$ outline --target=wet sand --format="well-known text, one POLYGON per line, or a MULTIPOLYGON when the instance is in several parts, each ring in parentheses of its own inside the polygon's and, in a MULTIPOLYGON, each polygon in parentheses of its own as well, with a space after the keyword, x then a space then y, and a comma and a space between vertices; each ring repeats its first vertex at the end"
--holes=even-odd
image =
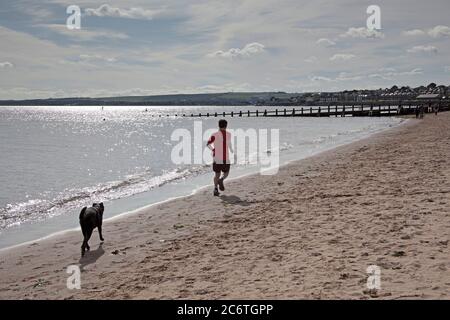
POLYGON ((227 191, 218 199, 209 188, 191 196, 164 203, 106 223, 103 228, 105 243, 101 246, 96 230, 90 242, 91 250, 80 260, 81 231, 72 232, 0 252, 0 299, 352 299, 450 299, 450 258, 448 241, 450 237, 450 112, 427 116, 424 120, 411 120, 406 124, 359 141, 283 167, 276 176, 255 175, 227 182, 227 191), (66 288, 67 267, 74 264, 81 267, 81 290, 70 290, 66 288), (381 268, 381 290, 368 290, 366 268, 373 263, 381 268))

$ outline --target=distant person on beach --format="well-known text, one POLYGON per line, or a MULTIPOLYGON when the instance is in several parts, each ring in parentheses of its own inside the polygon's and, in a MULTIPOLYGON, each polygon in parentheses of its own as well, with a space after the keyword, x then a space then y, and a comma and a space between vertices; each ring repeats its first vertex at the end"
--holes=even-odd
POLYGON ((220 196, 219 190, 224 191, 225 189, 224 184, 224 180, 228 177, 230 169, 230 162, 229 151, 233 152, 231 138, 231 134, 226 131, 227 125, 227 121, 223 119, 218 122, 219 127, 219 131, 215 132, 210 138, 207 143, 207 147, 213 152, 213 170, 215 174, 214 179, 214 196, 220 196), (221 175, 222 171, 223 173, 222 178, 221 175))
POLYGON ((424 110, 425 112, 424 107, 422 104, 420 107, 420 119, 424 118, 424 110))
POLYGON ((416 106, 415 111, 415 116, 417 120, 419 118, 420 110, 418 106, 416 106))

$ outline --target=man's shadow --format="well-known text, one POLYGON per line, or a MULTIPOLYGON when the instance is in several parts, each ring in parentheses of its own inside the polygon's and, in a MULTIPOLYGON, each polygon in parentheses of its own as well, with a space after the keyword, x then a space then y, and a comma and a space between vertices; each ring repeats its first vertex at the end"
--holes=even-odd
POLYGON ((83 272, 84 267, 85 267, 96 262, 105 252, 103 248, 102 249, 103 243, 104 242, 101 242, 96 250, 88 251, 87 251, 83 257, 81 257, 79 261, 80 265, 80 268, 83 272))
POLYGON ((225 195, 221 195, 220 198, 222 201, 223 202, 228 204, 244 206, 249 206, 251 203, 245 200, 240 199, 238 196, 232 195, 229 196, 225 195))

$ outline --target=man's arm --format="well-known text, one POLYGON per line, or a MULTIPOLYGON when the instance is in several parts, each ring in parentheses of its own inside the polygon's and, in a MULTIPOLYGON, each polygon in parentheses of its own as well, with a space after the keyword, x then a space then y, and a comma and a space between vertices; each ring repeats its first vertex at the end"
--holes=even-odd
POLYGON ((232 163, 236 164, 237 162, 237 155, 234 151, 233 144, 233 140, 231 134, 230 134, 228 143, 227 144, 229 150, 233 155, 233 161, 232 163))
POLYGON ((231 135, 230 138, 227 144, 230 152, 233 153, 234 153, 233 145, 231 135))
POLYGON ((215 140, 215 136, 213 134, 208 141, 206 145, 212 152, 214 149, 211 145, 214 141, 215 140))

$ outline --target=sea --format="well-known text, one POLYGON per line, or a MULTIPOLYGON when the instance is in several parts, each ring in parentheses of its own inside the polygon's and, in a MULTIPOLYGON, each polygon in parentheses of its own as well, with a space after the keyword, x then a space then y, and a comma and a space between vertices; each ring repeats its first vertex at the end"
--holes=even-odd
MULTIPOLYGON (((404 120, 392 117, 247 117, 245 113, 248 109, 270 110, 274 107, 200 106, 191 107, 173 106, 150 107, 130 106, 1 106, 0 111, 0 249, 39 239, 64 230, 74 229, 79 226, 78 216, 81 208, 96 202, 103 202, 105 206, 104 220, 156 203, 192 194, 204 187, 212 189, 211 160, 206 145, 209 134, 217 129, 217 123, 221 116, 213 117, 214 113, 245 111, 242 117, 227 117, 228 129, 233 132, 246 131, 250 135, 244 140, 249 145, 242 149, 247 155, 232 165, 230 179, 252 174, 263 174, 263 165, 252 147, 258 145, 257 153, 277 157, 277 162, 280 166, 357 140, 398 125, 404 120), (210 113, 211 117, 182 117, 199 113, 210 113), (252 141, 254 132, 259 140, 266 138, 267 144, 252 141), (180 158, 192 160, 180 162, 180 158)), ((234 190, 226 190, 229 195, 234 190)))

